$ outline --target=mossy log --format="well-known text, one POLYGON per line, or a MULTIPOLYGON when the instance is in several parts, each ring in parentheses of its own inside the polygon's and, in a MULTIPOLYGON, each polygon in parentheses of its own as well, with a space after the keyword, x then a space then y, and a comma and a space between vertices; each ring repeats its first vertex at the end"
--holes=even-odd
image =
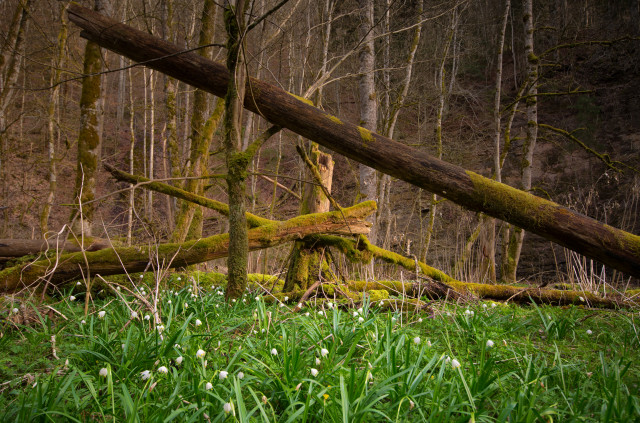
MULTIPOLYGON (((59 241, 55 239, 44 240, 18 239, 0 239, 0 257, 21 257, 26 255, 35 254, 48 251, 67 252, 76 252, 84 250, 76 240, 69 239, 59 241)), ((95 251, 111 247, 109 241, 101 238, 85 238, 85 251, 95 251)))
MULTIPOLYGON (((418 150, 339 119, 315 107, 309 102, 270 84, 248 77, 244 107, 262 116, 272 123, 281 126, 350 158, 448 199, 470 210, 480 212, 511 223, 630 275, 640 277, 640 236, 614 228, 552 202, 513 188, 433 157, 424 151, 418 150)), ((217 96, 225 96, 230 75, 225 66, 205 59, 194 53, 101 15, 73 3, 68 9, 70 20, 83 29, 81 36, 115 52, 217 96)))
MULTIPOLYGON (((192 193, 188 191, 160 182, 156 182, 144 177, 127 173, 107 164, 104 164, 105 169, 110 172, 115 179, 133 184, 139 184, 139 187, 161 193, 193 203, 216 211, 226 216, 229 216, 229 206, 224 203, 198 195, 192 193)), ((275 223, 276 221, 264 218, 248 212, 246 214, 248 227, 257 227, 269 224, 275 223)))
MULTIPOLYGON (((109 275, 144 271, 150 268, 152 263, 158 262, 167 267, 183 267, 227 256, 229 243, 229 234, 222 234, 198 240, 177 244, 162 244, 157 246, 108 249, 94 252, 84 252, 64 254, 56 260, 46 259, 13 267, 0 271, 0 291, 13 292, 45 280, 53 286, 91 274, 109 275)), ((369 224, 363 219, 375 210, 375 202, 369 201, 338 212, 332 212, 299 216, 283 222, 277 222, 249 230, 249 250, 256 250, 271 247, 316 233, 353 234, 361 234, 369 232, 369 224)))

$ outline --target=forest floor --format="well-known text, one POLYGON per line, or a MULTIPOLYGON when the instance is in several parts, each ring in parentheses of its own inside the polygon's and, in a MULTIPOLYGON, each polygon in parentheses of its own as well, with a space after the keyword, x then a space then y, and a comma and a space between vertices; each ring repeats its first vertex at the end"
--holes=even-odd
POLYGON ((526 306, 489 302, 463 303, 431 302, 428 309, 410 313, 389 312, 368 301, 348 309, 332 300, 312 300, 296 313, 293 304, 275 302, 265 291, 248 290, 241 300, 225 303, 222 288, 195 282, 186 274, 175 273, 165 278, 156 292, 153 274, 136 275, 138 299, 123 289, 114 296, 90 303, 88 316, 84 314, 83 294, 76 285, 38 307, 28 302, 4 298, 0 344, 0 421, 243 421, 348 422, 371 421, 485 421, 514 422, 589 421, 640 421, 640 336, 635 315, 630 311, 604 311, 580 307, 526 306), (143 301, 153 302, 156 297, 161 317, 156 321, 143 301))

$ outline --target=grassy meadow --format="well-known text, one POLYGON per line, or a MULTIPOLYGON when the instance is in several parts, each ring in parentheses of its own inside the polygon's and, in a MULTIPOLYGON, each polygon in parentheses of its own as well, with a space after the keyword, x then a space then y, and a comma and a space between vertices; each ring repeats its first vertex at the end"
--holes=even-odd
POLYGON ((640 420, 640 326, 632 312, 592 310, 580 307, 524 306, 486 302, 457 304, 435 301, 422 311, 394 312, 369 301, 349 307, 333 300, 311 301, 294 313, 295 303, 275 301, 262 291, 248 290, 243 299, 227 303, 220 287, 203 287, 192 281, 187 288, 174 288, 188 275, 172 274, 163 283, 167 289, 153 289, 152 276, 145 276, 136 295, 123 289, 89 304, 86 316, 83 293, 68 289, 57 299, 37 305, 5 299, 2 312, 2 336, 0 340, 0 422, 106 421, 111 422, 568 422, 631 422, 640 420), (30 323, 16 323, 15 315, 29 313, 30 323), (148 305, 157 301, 159 316, 152 316, 148 305))

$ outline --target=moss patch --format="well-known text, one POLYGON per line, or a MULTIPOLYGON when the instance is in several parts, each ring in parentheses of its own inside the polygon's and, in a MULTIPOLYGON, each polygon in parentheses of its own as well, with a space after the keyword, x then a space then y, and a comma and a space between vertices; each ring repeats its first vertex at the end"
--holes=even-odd
POLYGON ((360 126, 357 127, 357 128, 363 141, 366 142, 373 142, 374 140, 372 132, 367 129, 360 126))

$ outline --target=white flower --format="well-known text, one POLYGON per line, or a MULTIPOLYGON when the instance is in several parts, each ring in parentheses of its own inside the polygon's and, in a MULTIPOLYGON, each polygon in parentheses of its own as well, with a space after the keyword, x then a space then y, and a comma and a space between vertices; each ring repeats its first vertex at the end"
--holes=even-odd
POLYGON ((68 367, 70 363, 68 357, 65 361, 65 367, 68 367))
POLYGON ((431 342, 429 339, 427 342, 427 346, 430 347, 432 346, 431 342))
POLYGON ((172 303, 171 300, 168 300, 168 304, 171 304, 172 303))
POLYGON ((159 325, 155 328, 160 332, 162 332, 165 328, 165 326, 163 325, 159 325))
POLYGON ((180 357, 177 357, 175 361, 177 365, 181 365, 182 361, 183 361, 183 357, 182 356, 178 356, 180 357))
POLYGON ((72 302, 76 300, 76 297, 72 295, 69 297, 69 301, 73 301, 72 302))
POLYGON ((15 314, 18 313, 19 309, 18 311, 18 308, 14 308, 10 311, 15 314))
POLYGON ((76 284, 78 286, 80 286, 82 284, 79 280, 76 284))
POLYGON ((327 306, 328 306, 329 309, 333 309, 334 305, 332 302, 328 302, 327 306))
POLYGON ((301 309, 303 306, 303 304, 302 303, 298 303, 297 306, 297 308, 301 309))
POLYGON ((150 315, 146 314, 144 317, 144 319, 148 321, 149 319, 150 321, 150 315))
POLYGON ((316 357, 315 360, 316 365, 320 365, 321 363, 321 362, 320 358, 316 357))
POLYGON ((359 317, 358 319, 359 323, 362 323, 366 320, 362 317, 359 317))
POLYGON ((208 382, 207 382, 205 386, 206 391, 207 390, 211 390, 213 387, 212 383, 208 382))
POLYGON ((392 317, 391 321, 392 319, 392 322, 396 322, 397 318, 396 320, 396 317, 392 317))
POLYGON ((580 296, 579 298, 581 302, 585 302, 585 301, 584 297, 580 296))
POLYGON ((237 375, 238 379, 242 379, 244 378, 244 374, 243 372, 239 372, 237 375))
POLYGON ((464 313, 467 316, 473 316, 474 314, 474 312, 468 309, 466 309, 464 313))
POLYGON ((179 275, 177 278, 177 281, 181 281, 181 277, 179 275))
POLYGON ((305 316, 308 317, 310 316, 310 313, 309 312, 305 312, 305 316))
POLYGON ((203 324, 202 323, 201 320, 197 319, 196 318, 195 325, 195 326, 199 326, 203 324))
POLYGON ((451 365, 453 369, 456 369, 460 367, 461 365, 459 361, 455 359, 452 359, 451 361, 451 365))
POLYGON ((357 312, 361 314, 363 313, 363 308, 362 307, 358 309, 357 308, 357 312))
POLYGON ((494 308, 498 305, 495 303, 491 303, 491 307, 494 308))
POLYGON ((284 299, 285 302, 289 300, 289 297, 287 296, 285 296, 284 299))
POLYGON ((130 313, 131 319, 136 319, 138 316, 137 312, 135 311, 131 311, 131 315, 130 313))
POLYGON ((188 303, 185 302, 184 307, 185 309, 188 308, 188 303))
POLYGON ((422 317, 421 319, 420 317, 418 320, 418 323, 422 323, 423 321, 422 317))
POLYGON ((274 347, 272 350, 271 348, 271 354, 275 356, 276 354, 277 356, 278 352, 274 347))
POLYGON ((102 310, 104 311, 100 311, 98 314, 98 317, 101 319, 105 317, 106 313, 106 311, 102 310))
POLYGON ((108 373, 108 369, 106 368, 101 368, 99 372, 99 375, 102 377, 107 377, 108 373))
POLYGON ((420 337, 415 337, 413 340, 413 341, 416 345, 420 344, 421 340, 420 337))
POLYGON ((593 331, 592 333, 592 330, 589 329, 586 331, 587 335, 592 335, 593 331))
POLYGON ((226 371, 220 371, 219 375, 219 379, 222 380, 226 379, 228 376, 228 372, 226 371))
POLYGON ((322 348, 320 352, 322 357, 325 357, 329 352, 326 348, 322 348))
POLYGON ((318 315, 322 315, 320 316, 324 315, 324 313, 321 309, 319 312, 318 310, 318 315))
POLYGON ((80 320, 82 321, 80 322, 82 326, 83 325, 86 324, 86 320, 82 319, 84 320, 80 320))
POLYGON ((311 368, 310 371, 313 377, 316 377, 318 374, 319 373, 317 369, 313 368, 311 368))
POLYGON ((150 378, 151 376, 151 372, 149 370, 145 370, 139 374, 142 380, 146 380, 150 378))
POLYGON ((236 301, 235 297, 233 300, 232 298, 232 302, 235 303, 236 301))
POLYGON ((124 344, 121 344, 121 348, 124 350, 126 348, 126 344, 122 343, 124 344))
POLYGON ((206 353, 204 350, 200 349, 199 349, 196 354, 196 357, 199 358, 205 358, 203 357, 207 354, 206 353))
POLYGON ((158 368, 158 372, 163 374, 167 374, 168 372, 168 368, 164 366, 162 366, 158 368))
POLYGON ((232 411, 232 407, 231 403, 225 403, 223 407, 224 412, 228 414, 229 413, 232 411))
POLYGON ((356 311, 353 312, 353 317, 358 317, 358 312, 356 311))
POLYGON ((284 303, 280 303, 279 306, 281 308, 285 306, 285 304, 284 303))
POLYGON ((483 302, 482 307, 486 309, 487 308, 487 304, 485 302, 484 304, 483 302))
POLYGON ((140 278, 141 279, 145 276, 142 274, 139 276, 140 278))
POLYGON ((257 301, 260 301, 261 297, 259 296, 255 297, 256 302, 257 301))
POLYGON ((486 345, 487 348, 492 348, 494 346, 494 342, 491 340, 487 340, 486 345))

